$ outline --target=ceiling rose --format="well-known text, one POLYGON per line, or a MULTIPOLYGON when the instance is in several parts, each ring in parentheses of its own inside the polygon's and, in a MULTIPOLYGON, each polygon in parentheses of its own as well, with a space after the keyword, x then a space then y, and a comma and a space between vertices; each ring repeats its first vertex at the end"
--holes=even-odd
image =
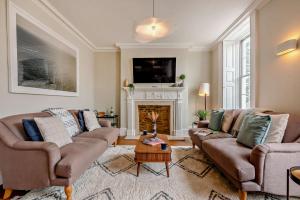
POLYGON ((145 43, 153 41, 157 39, 165 37, 168 35, 169 35, 171 29, 171 25, 165 20, 155 17, 155 13, 154 9, 155 7, 154 2, 155 4, 154 0, 153 1, 153 13, 152 17, 144 19, 144 20, 135 27, 135 39, 139 42, 145 43))

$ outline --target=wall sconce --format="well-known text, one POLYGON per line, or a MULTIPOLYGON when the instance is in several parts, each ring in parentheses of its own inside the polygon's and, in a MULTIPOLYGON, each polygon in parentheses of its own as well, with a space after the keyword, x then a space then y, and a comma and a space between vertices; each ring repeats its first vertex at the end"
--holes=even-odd
POLYGON ((297 39, 290 39, 292 40, 288 40, 278 45, 277 48, 276 55, 279 56, 286 54, 293 51, 297 49, 297 45, 298 41, 297 39))

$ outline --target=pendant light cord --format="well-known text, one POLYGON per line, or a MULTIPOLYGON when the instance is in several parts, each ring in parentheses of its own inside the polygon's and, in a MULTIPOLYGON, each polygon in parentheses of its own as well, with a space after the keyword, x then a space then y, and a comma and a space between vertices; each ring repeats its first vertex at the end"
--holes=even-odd
POLYGON ((155 11, 154 13, 155 5, 155 0, 153 0, 153 18, 155 15, 155 11))

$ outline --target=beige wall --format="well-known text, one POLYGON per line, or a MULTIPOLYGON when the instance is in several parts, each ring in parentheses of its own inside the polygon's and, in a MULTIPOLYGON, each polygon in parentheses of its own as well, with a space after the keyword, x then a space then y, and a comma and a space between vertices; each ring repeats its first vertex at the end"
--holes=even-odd
POLYGON ((276 111, 300 114, 300 94, 299 90, 300 84, 300 49, 288 54, 279 57, 275 55, 276 46, 280 43, 289 39, 300 38, 300 11, 299 13, 300 4, 300 0, 273 0, 258 12, 258 45, 259 43, 258 49, 259 51, 257 72, 258 76, 257 106, 275 109, 276 111))
POLYGON ((83 43, 61 24, 52 18, 32 1, 16 0, 13 1, 32 15, 69 41, 75 45, 79 50, 80 72, 80 77, 79 81, 80 85, 80 93, 79 97, 72 97, 52 96, 38 95, 16 94, 9 93, 8 86, 8 59, 7 42, 8 40, 6 26, 6 0, 0 0, 0 103, 0 117, 18 113, 41 111, 43 109, 50 107, 80 108, 94 108, 94 53, 86 47, 83 43))
MULTIPOLYGON (((300 86, 300 49, 288 54, 279 57, 275 55, 276 46, 287 39, 300 38, 300 27, 299 23, 300 19, 300 11, 299 13, 300 4, 300 0, 273 0, 258 11, 257 18, 258 46, 256 50, 258 62, 256 72, 256 107, 269 108, 281 112, 287 112, 296 114, 300 114, 300 102, 299 104, 300 94, 298 91, 300 86)), ((222 67, 220 62, 219 64, 220 52, 221 42, 212 50, 212 86, 211 90, 212 94, 212 108, 218 108, 222 106, 221 101, 222 87, 220 87, 222 79, 222 67)))
POLYGON ((222 45, 223 44, 219 43, 212 49, 212 60, 211 79, 211 86, 210 90, 211 96, 210 94, 211 102, 211 108, 213 109, 217 109, 222 107, 222 63, 220 62, 222 57, 222 45))
POLYGON ((116 113, 120 113, 120 52, 104 52, 102 53, 95 53, 95 108, 99 111, 106 111, 112 107, 113 107, 116 113))
MULTIPOLYGON (((210 83, 211 85, 211 52, 188 52, 187 57, 187 63, 186 70, 188 85, 188 125, 190 126, 192 122, 196 119, 194 115, 195 111, 200 109, 204 109, 205 108, 204 103, 204 97, 202 97, 198 96, 198 92, 200 83, 210 83)), ((207 108, 211 108, 211 99, 209 96, 207 99, 207 108)))

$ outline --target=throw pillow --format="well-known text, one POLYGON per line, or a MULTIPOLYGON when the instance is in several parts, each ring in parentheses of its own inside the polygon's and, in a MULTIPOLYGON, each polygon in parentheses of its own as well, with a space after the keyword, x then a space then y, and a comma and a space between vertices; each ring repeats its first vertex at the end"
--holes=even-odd
POLYGON ((87 129, 85 124, 83 112, 85 111, 89 111, 87 110, 79 110, 78 113, 78 119, 80 127, 80 129, 84 132, 89 130, 87 129))
POLYGON ((223 132, 228 133, 228 132, 231 127, 234 117, 234 110, 225 110, 223 117, 222 124, 222 128, 221 128, 223 132))
POLYGON ((98 128, 102 128, 101 127, 98 121, 94 112, 92 111, 85 111, 83 112, 85 124, 88 130, 88 131, 92 131, 98 128))
POLYGON ((80 131, 78 125, 72 114, 68 111, 62 108, 50 108, 46 110, 45 111, 58 118, 62 121, 70 136, 72 137, 76 135, 81 132, 80 131))
POLYGON ((56 144, 60 147, 61 147, 67 144, 72 143, 72 140, 63 123, 59 118, 53 117, 44 117, 42 118, 34 118, 35 121, 39 129, 44 140, 44 141, 48 142, 52 142, 56 144))
MULTIPOLYGON (((271 118, 271 123, 269 131, 266 138, 265 143, 281 143, 286 129, 289 117, 289 114, 275 114, 273 115, 269 115, 271 118)), ((267 114, 259 113, 258 114, 258 115, 267 116, 267 114)))
POLYGON ((23 119, 22 121, 25 133, 31 141, 43 141, 43 139, 40 132, 38 127, 36 123, 33 119, 23 119))
POLYGON ((256 111, 253 109, 244 109, 246 110, 242 110, 236 120, 232 129, 231 134, 234 136, 232 137, 237 137, 238 134, 241 126, 243 122, 245 116, 250 113, 254 113, 256 111))
POLYGON ((263 144, 266 138, 271 122, 271 117, 269 116, 262 116, 254 114, 247 114, 244 119, 237 137, 237 142, 242 144, 248 147, 252 148, 259 144, 263 144))
POLYGON ((222 120, 224 114, 224 110, 213 110, 211 113, 211 117, 210 119, 209 126, 208 128, 215 131, 219 131, 221 130, 222 120))

